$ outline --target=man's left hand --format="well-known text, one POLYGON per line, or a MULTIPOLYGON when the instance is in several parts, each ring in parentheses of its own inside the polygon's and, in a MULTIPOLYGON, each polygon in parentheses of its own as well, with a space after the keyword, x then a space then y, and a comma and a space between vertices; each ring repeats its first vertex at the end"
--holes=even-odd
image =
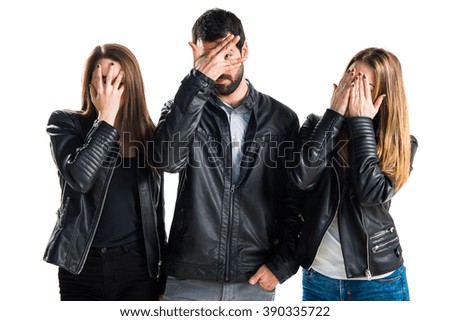
POLYGON ((277 285, 279 284, 279 280, 277 278, 270 270, 266 265, 262 265, 253 276, 249 279, 249 284, 254 285, 258 283, 262 288, 268 291, 270 291, 274 290, 277 285))

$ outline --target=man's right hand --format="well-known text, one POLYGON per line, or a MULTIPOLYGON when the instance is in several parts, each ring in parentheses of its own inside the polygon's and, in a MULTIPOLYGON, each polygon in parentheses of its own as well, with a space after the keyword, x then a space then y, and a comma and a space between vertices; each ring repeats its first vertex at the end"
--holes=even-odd
POLYGON ((240 57, 236 59, 227 59, 229 53, 232 46, 235 48, 240 39, 240 35, 236 36, 229 34, 218 43, 218 44, 209 51, 204 49, 203 46, 199 46, 193 42, 189 42, 190 47, 192 48, 194 61, 194 68, 204 74, 208 77, 215 81, 223 74, 229 73, 239 68, 242 62, 246 60, 246 57, 240 57))

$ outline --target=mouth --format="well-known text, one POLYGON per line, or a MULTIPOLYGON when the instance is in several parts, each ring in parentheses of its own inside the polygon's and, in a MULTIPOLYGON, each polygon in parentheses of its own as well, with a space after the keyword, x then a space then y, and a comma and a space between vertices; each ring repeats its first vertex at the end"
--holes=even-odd
POLYGON ((229 75, 224 75, 226 74, 219 76, 217 80, 216 79, 216 83, 223 83, 227 81, 232 81, 232 77, 229 75))
POLYGON ((223 79, 224 78, 220 79, 217 79, 216 81, 216 85, 225 85, 227 83, 228 79, 223 79))

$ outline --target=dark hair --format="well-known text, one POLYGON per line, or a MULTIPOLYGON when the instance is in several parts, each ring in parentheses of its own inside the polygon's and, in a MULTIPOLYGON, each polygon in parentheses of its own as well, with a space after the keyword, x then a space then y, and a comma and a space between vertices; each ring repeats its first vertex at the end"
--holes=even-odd
POLYGON ((192 39, 195 44, 199 40, 212 42, 225 37, 228 33, 240 36, 240 40, 237 44, 237 48, 241 51, 245 41, 245 33, 240 19, 234 13, 221 9, 215 8, 207 11, 198 18, 192 29, 192 39))
POLYGON ((149 114, 146 101, 143 81, 139 65, 135 56, 127 47, 119 44, 110 43, 95 47, 88 58, 86 62, 83 79, 82 98, 82 114, 89 115, 96 111, 90 96, 89 86, 93 72, 100 59, 105 58, 110 59, 120 64, 124 73, 123 83, 125 87, 122 97, 122 106, 117 115, 115 122, 115 127, 120 131, 121 135, 126 132, 129 133, 131 142, 141 142, 137 146, 139 147, 145 144, 154 134, 155 126, 149 114))

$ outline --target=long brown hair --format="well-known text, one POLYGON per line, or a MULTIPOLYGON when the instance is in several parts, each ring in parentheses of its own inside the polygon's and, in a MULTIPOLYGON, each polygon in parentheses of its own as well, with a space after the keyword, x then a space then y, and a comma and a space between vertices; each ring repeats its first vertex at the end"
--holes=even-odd
POLYGON ((410 136, 407 101, 404 87, 401 64, 396 56, 387 50, 380 48, 367 48, 356 54, 348 64, 347 69, 356 61, 362 62, 373 68, 375 79, 374 89, 371 96, 374 100, 382 94, 386 94, 379 111, 374 120, 374 125, 377 135, 377 153, 380 160, 380 166, 382 171, 395 179, 395 191, 399 190, 406 182, 409 176, 410 170, 411 145, 410 136))
POLYGON ((114 126, 117 128, 123 139, 124 133, 127 133, 129 139, 128 146, 135 146, 139 149, 146 146, 147 141, 152 138, 155 129, 155 125, 149 114, 146 101, 143 81, 139 65, 135 56, 129 49, 122 45, 112 43, 95 47, 88 58, 86 62, 83 79, 82 98, 82 113, 88 116, 97 111, 91 100, 89 86, 93 72, 99 60, 103 58, 112 60, 119 63, 124 72, 124 76, 122 81, 124 86, 124 92, 122 96, 122 105, 116 117, 114 126))

